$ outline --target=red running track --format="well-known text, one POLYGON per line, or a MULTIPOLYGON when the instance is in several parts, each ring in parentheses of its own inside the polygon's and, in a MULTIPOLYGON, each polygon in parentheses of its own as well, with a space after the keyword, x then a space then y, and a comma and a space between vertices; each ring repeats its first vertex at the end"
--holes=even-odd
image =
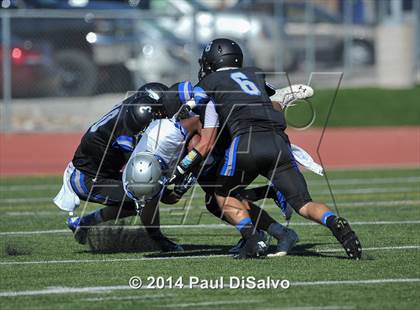
MULTIPOLYGON (((331 128, 326 130, 320 149, 320 153, 323 162, 327 168, 353 168, 376 167, 411 166, 420 167, 420 127, 366 127, 362 128, 331 128)), ((0 134, 0 176, 23 175, 60 175, 73 154, 79 142, 82 133, 26 133, 0 134)), ((316 150, 322 131, 318 128, 304 131, 288 130, 292 142, 304 148, 319 162, 316 150)))

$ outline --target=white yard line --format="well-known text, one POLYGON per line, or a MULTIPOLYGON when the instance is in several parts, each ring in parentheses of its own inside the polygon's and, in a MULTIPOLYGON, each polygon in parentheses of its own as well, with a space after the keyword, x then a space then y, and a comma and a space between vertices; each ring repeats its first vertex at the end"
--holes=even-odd
POLYGON ((420 282, 420 278, 403 278, 401 279, 382 279, 360 280, 350 280, 324 281, 320 281, 298 282, 293 282, 292 281, 291 286, 308 286, 331 285, 357 285, 374 284, 378 284, 401 283, 415 283, 420 282))
MULTIPOLYGON (((416 183, 420 183, 420 176, 410 176, 406 177, 402 177, 366 178, 334 178, 329 180, 332 185, 345 185, 372 184, 399 184, 416 183)), ((61 183, 56 184, 34 185, 27 184, 5 185, 0 185, 0 192, 20 191, 37 190, 41 191, 44 190, 59 190, 61 183)), ((326 184, 324 179, 320 180, 308 180, 309 185, 324 185, 326 184)))
POLYGON ((53 184, 35 185, 31 184, 25 185, 21 184, 15 185, 4 185, 0 186, 0 192, 22 191, 35 190, 39 191, 48 190, 59 190, 62 184, 58 183, 57 184, 53 184))
MULTIPOLYGON (((202 228, 211 229, 233 229, 233 227, 229 225, 225 224, 198 224, 196 225, 161 225, 160 227, 164 229, 204 229, 202 228)), ((57 229, 55 230, 24 231, 0 232, 0 236, 27 235, 54 234, 65 233, 72 233, 67 229, 57 229)), ((351 222, 351 225, 390 225, 413 224, 420 224, 420 220, 409 220, 405 221, 359 221, 351 222)), ((123 226, 114 225, 110 226, 100 226, 95 229, 110 228, 115 228, 136 229, 143 228, 143 226, 123 226)), ((309 222, 293 222, 289 225, 294 226, 316 226, 320 224, 309 222)))
POLYGON ((79 300, 84 301, 97 302, 108 301, 114 301, 135 300, 142 300, 155 299, 159 299, 177 296, 178 295, 173 294, 169 294, 161 295, 154 294, 152 295, 143 295, 123 296, 119 296, 101 297, 83 298, 79 300))
POLYGON ((20 211, 22 212, 10 211, 12 212, 7 212, 1 213, 0 212, 1 216, 20 217, 31 216, 29 217, 38 216, 61 216, 62 214, 62 212, 52 211, 20 211))
MULTIPOLYGON (((70 264, 93 263, 103 263, 126 262, 149 261, 171 260, 190 259, 201 259, 225 257, 231 256, 227 254, 213 255, 209 255, 179 256, 155 257, 145 257, 129 258, 91 259, 69 260, 58 260, 26 261, 4 261, 0 262, 0 266, 3 265, 33 265, 56 264, 70 264)), ((364 248, 362 249, 365 251, 392 250, 415 250, 420 249, 420 245, 406 245, 404 246, 370 247, 364 248)), ((314 252, 319 253, 327 253, 344 252, 344 250, 340 248, 335 249, 310 249, 314 252)))
MULTIPOLYGON (((342 202, 338 201, 337 203, 338 207, 347 207, 368 206, 404 206, 413 205, 420 206, 420 200, 387 200, 385 201, 369 201, 347 202, 342 202)), ((333 204, 331 202, 327 202, 328 206, 333 204)))
POLYGON ((356 308, 353 306, 349 306, 331 305, 327 305, 325 306, 302 306, 292 307, 268 308, 261 308, 258 310, 334 310, 348 309, 352 309, 356 308))
MULTIPOLYGON (((415 193, 420 192, 420 183, 418 187, 405 187, 383 188, 373 187, 363 188, 341 189, 331 189, 335 195, 354 195, 367 194, 365 195, 374 194, 382 194, 391 193, 389 194, 398 193, 415 193)), ((36 203, 43 203, 52 202, 53 196, 44 196, 46 197, 24 198, 4 198, 0 199, 0 204, 13 204, 36 203)), ((330 190, 311 190, 312 195, 330 195, 330 190)), ((377 201, 373 203, 378 203, 377 201)), ((189 197, 186 198, 189 199, 189 197)))
POLYGON ((35 198, 8 198, 0 199, 0 204, 12 204, 31 203, 39 203, 52 202, 53 197, 37 197, 35 198))
MULTIPOLYGON (((113 286, 106 286, 84 287, 55 287, 36 290, 16 291, 0 291, 0 297, 36 296, 40 296, 58 294, 68 294, 91 293, 96 293, 109 292, 121 290, 134 290, 127 285, 117 285, 113 286)), ((378 279, 358 280, 318 281, 303 281, 291 282, 289 286, 302 286, 343 285, 369 285, 405 283, 420 283, 420 278, 395 278, 393 279, 378 279)), ((199 305, 201 303, 193 303, 189 304, 177 304, 178 307, 187 307, 199 305)), ((228 288, 230 286, 226 285, 224 287, 228 288)), ((213 300, 212 305, 216 303, 213 300)), ((210 302, 202 302, 207 304, 210 302)), ((224 303, 223 301, 219 301, 224 303)))
MULTIPOLYGON (((358 201, 354 202, 338 201, 338 207, 350 207, 371 206, 375 207, 402 206, 420 206, 420 200, 386 200, 384 201, 358 201)), ((4 213, 0 211, 0 216, 12 216, 10 217, 19 216, 55 216, 53 215, 61 216, 65 213, 60 210, 56 209, 56 211, 5 211, 4 213)), ((170 207, 166 206, 159 211, 167 213, 170 212, 176 213, 176 215, 181 215, 185 213, 185 208, 181 207, 170 207)), ((274 203, 269 200, 264 205, 260 204, 261 208, 273 210, 278 208, 274 203)), ((197 206, 200 208, 204 206, 204 201, 200 201, 197 206)), ((328 205, 332 205, 332 202, 328 201, 325 203, 328 205)), ((53 200, 49 199, 48 198, 48 202, 53 200)), ((1 204, 1 198, 0 201, 1 204)))
MULTIPOLYGON (((329 178, 330 185, 347 185, 370 184, 396 184, 400 183, 404 184, 409 183, 420 183, 420 176, 411 176, 407 177, 395 177, 373 178, 339 178, 333 179, 329 178)), ((307 180, 310 185, 326 184, 325 179, 321 180, 307 180)))
POLYGON ((0 262, 0 265, 33 265, 54 264, 69 264, 92 263, 103 263, 126 262, 148 261, 159 260, 166 260, 189 259, 209 258, 222 257, 226 257, 230 255, 208 255, 186 256, 150 257, 126 258, 102 259, 93 259, 71 260, 60 260, 40 261, 6 262, 0 262))
MULTIPOLYGON (((420 249, 420 245, 411 245, 413 246, 407 245, 409 246, 398 246, 378 247, 372 247, 362 249, 365 251, 390 250, 405 250, 416 249, 420 249)), ((332 253, 341 252, 344 250, 342 249, 321 249, 323 250, 318 250, 315 252, 326 253, 332 253)))
MULTIPOLYGON (((420 185, 417 187, 405 187, 383 188, 379 188, 375 187, 350 189, 334 189, 333 187, 332 191, 335 195, 354 194, 368 194, 391 193, 413 193, 420 192, 420 185)), ((321 195, 330 194, 330 190, 316 190, 310 192, 314 195, 321 195)))
POLYGON ((209 306, 225 305, 234 304, 241 304, 258 303, 262 301, 260 300, 234 300, 228 301, 207 301, 192 303, 181 303, 165 305, 161 305, 160 307, 167 308, 185 308, 209 306))
POLYGON ((0 297, 6 297, 27 296, 38 296, 56 294, 66 294, 89 293, 93 293, 110 292, 118 290, 126 290, 131 288, 127 285, 118 285, 114 286, 107 286, 85 287, 57 287, 41 289, 37 290, 17 291, 6 291, 0 292, 0 297))
POLYGON ((25 231, 7 232, 0 232, 0 236, 19 235, 29 235, 48 234, 67 233, 71 232, 70 231, 69 229, 61 229, 57 230, 49 230, 31 231, 25 231))

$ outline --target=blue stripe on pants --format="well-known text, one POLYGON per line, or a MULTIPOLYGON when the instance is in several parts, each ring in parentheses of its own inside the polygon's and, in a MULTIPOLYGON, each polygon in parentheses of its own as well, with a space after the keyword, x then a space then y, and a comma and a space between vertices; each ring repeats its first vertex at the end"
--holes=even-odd
POLYGON ((233 139, 230 147, 226 150, 225 155, 225 160, 224 164, 220 173, 220 175, 225 176, 233 176, 235 172, 236 166, 236 162, 237 150, 240 139, 240 136, 238 136, 233 139))

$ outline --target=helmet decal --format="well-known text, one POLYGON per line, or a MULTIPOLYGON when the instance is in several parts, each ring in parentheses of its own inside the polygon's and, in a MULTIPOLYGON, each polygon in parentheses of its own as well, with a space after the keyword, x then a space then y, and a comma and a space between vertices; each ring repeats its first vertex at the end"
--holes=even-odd
POLYGON ((205 49, 205 52, 209 52, 211 49, 213 41, 212 41, 208 43, 205 49))
POLYGON ((200 68, 198 75, 199 80, 203 79, 204 77, 212 72, 214 72, 221 68, 232 67, 242 67, 243 59, 243 53, 239 45, 235 42, 229 39, 225 38, 219 38, 213 40, 206 45, 199 60, 200 68))
POLYGON ((146 88, 145 90, 149 97, 150 97, 155 100, 159 100, 160 98, 159 94, 153 90, 151 89, 146 88))

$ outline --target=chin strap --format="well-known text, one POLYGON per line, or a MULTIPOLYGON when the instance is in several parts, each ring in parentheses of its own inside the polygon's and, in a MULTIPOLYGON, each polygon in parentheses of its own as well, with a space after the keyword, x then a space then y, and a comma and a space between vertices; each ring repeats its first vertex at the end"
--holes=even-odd
POLYGON ((138 216, 141 216, 144 208, 145 208, 146 204, 146 202, 144 198, 139 199, 141 200, 135 200, 136 210, 138 216))

